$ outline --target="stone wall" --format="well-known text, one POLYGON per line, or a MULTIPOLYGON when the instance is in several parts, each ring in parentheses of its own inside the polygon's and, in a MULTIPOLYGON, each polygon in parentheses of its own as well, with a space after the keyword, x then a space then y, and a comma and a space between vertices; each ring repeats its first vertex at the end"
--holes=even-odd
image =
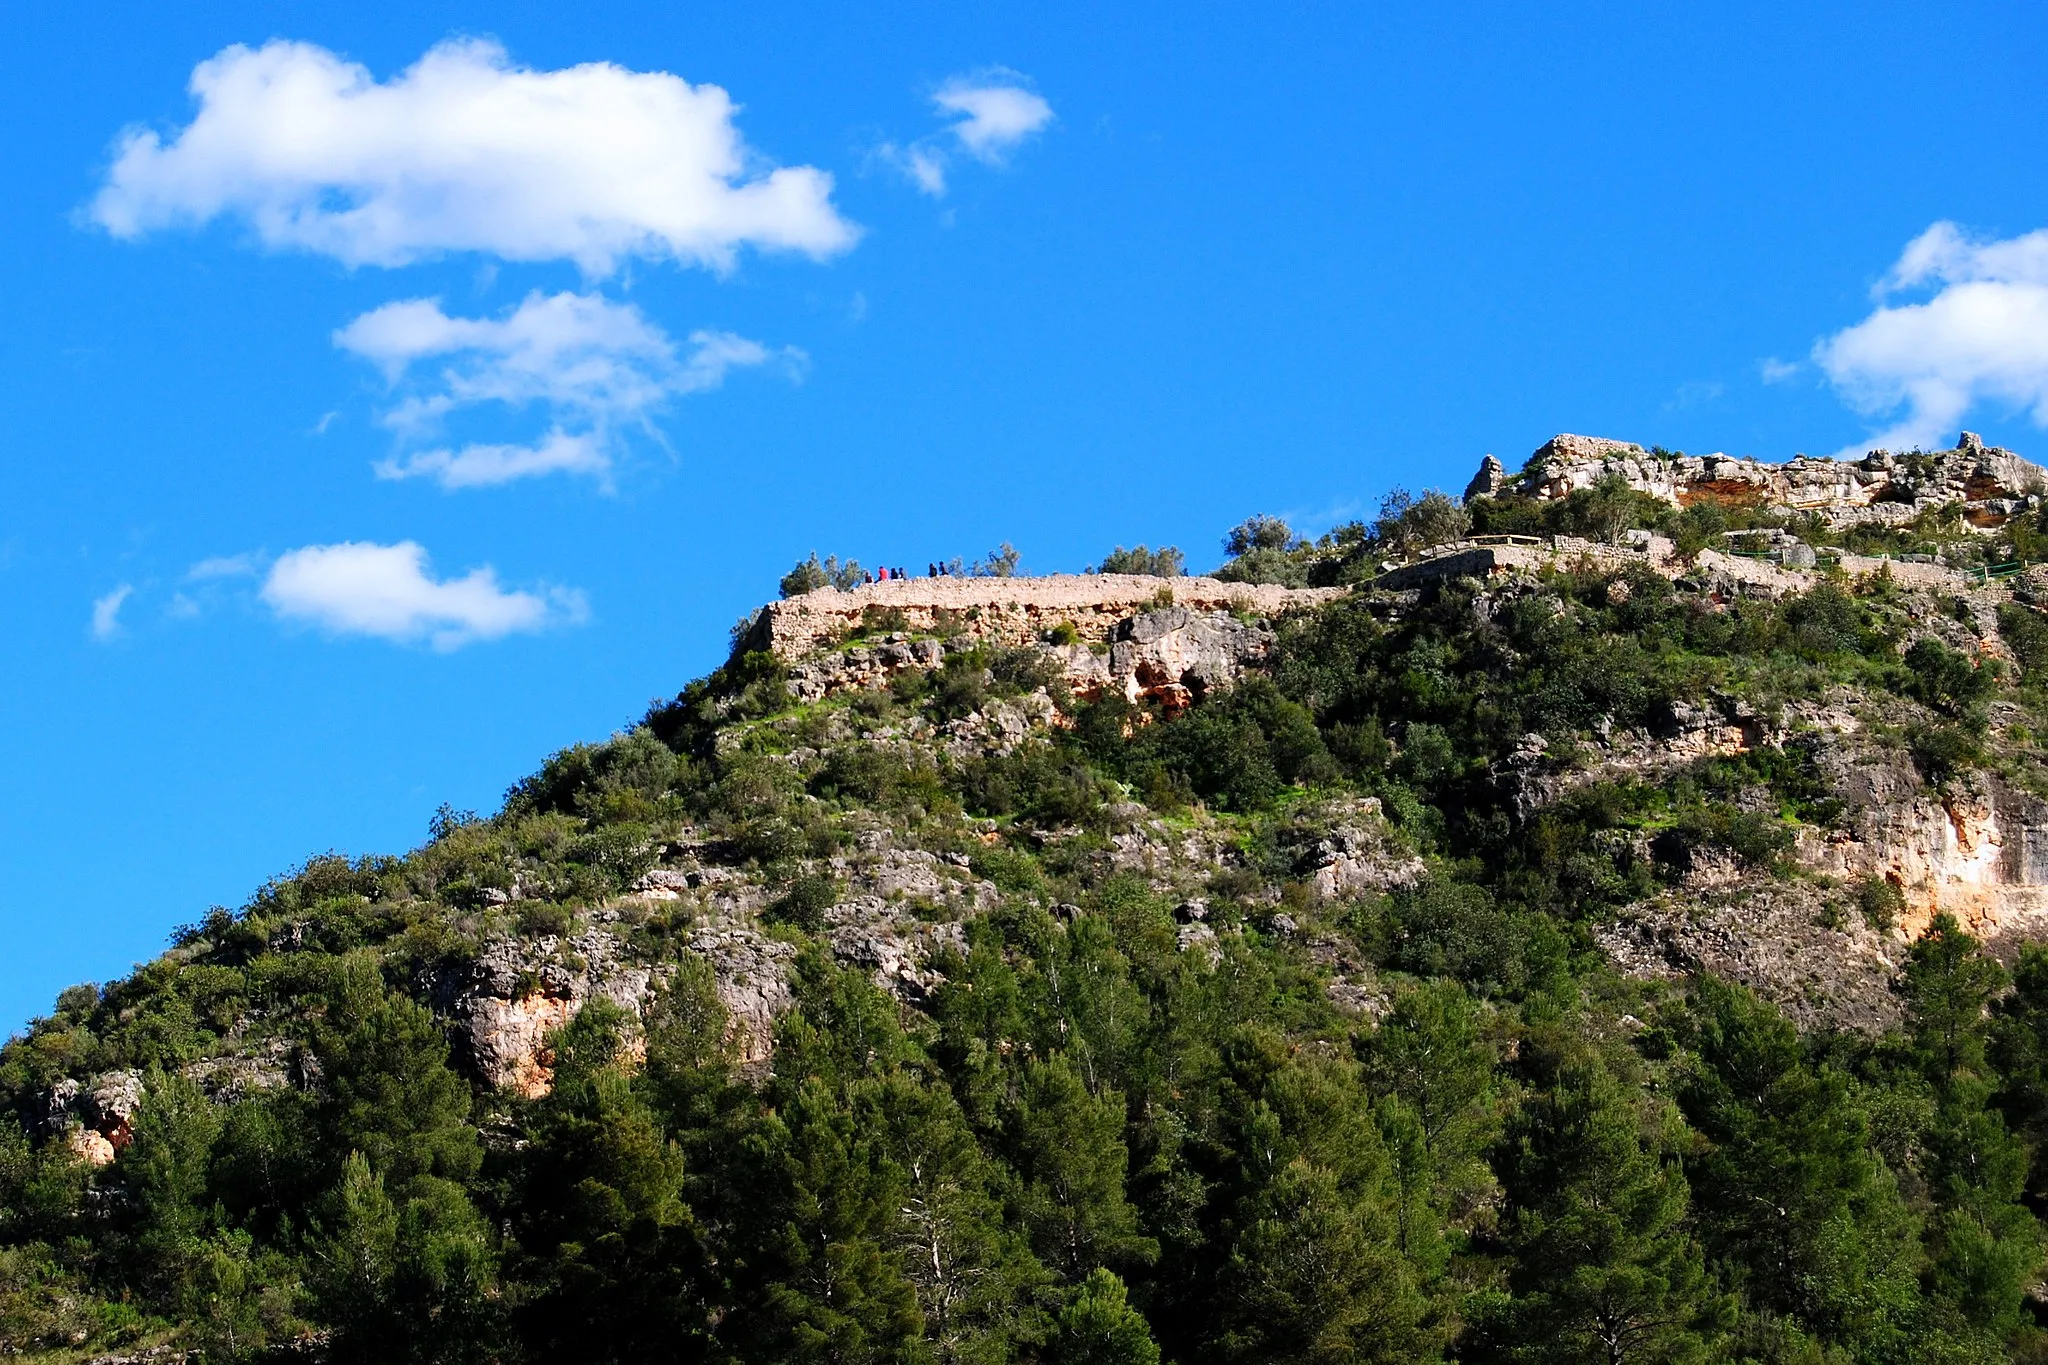
MULTIPOLYGON (((1501 543, 1457 542, 1440 547, 1425 558, 1384 573, 1372 583, 1375 588, 1400 591, 1468 577, 1483 580, 1510 573, 1565 569, 1584 562, 1613 570, 1637 563, 1673 579, 1707 577, 1733 588, 1738 595, 1772 597, 1809 590, 1822 577, 1818 570, 1803 570, 1710 549, 1701 551, 1689 561, 1677 558, 1670 539, 1650 534, 1633 543, 1611 545, 1574 537, 1500 538, 1501 543)), ((1986 583, 1945 565, 1845 554, 1839 555, 1839 570, 1851 579, 1887 572, 1902 585, 1956 592, 1987 591, 1999 599, 2009 595, 2003 586, 1986 583)))
POLYGON ((1164 578, 1105 574, 1006 578, 928 577, 877 582, 848 591, 826 588, 766 605, 755 622, 748 645, 793 662, 842 640, 865 624, 875 629, 886 616, 890 630, 913 634, 960 632, 998 645, 1038 643, 1056 626, 1070 624, 1084 644, 1107 643, 1118 623, 1158 606, 1176 606, 1196 612, 1241 612, 1268 618, 1345 594, 1348 588, 1302 589, 1226 582, 1204 577, 1164 578))

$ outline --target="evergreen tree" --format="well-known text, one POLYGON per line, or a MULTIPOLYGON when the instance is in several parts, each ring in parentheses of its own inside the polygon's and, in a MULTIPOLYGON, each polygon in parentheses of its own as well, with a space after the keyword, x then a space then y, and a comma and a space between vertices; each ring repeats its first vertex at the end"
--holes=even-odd
POLYGON ((307 1283, 316 1317, 332 1330, 331 1355, 341 1365, 406 1362, 416 1365, 454 1365, 490 1359, 496 1347, 496 1312, 492 1300, 494 1266, 484 1225, 460 1187, 435 1177, 417 1177, 402 1209, 366 1158, 353 1152, 344 1160, 342 1175, 308 1241, 307 1283))
POLYGON ((1495 1131, 1491 1057, 1478 1036, 1476 1012, 1469 994, 1452 982, 1438 982, 1402 990, 1364 1049, 1369 1076, 1383 1094, 1375 1109, 1399 1193, 1400 1246, 1412 1262, 1433 1272, 1447 1254, 1437 1234, 1448 1204, 1483 1187, 1490 1175, 1478 1156, 1495 1131))
POLYGON ((1005 1226, 1002 1205, 993 1188, 995 1176, 949 1092, 904 1072, 860 1088, 851 1096, 864 1124, 880 1135, 887 1158, 901 1174, 902 1200, 895 1228, 896 1247, 904 1275, 915 1288, 927 1338, 940 1361, 996 1362, 1008 1359, 1014 1338, 1035 1338, 1042 1328, 1035 1300, 1050 1277, 1018 1232, 1005 1226))
POLYGON ((1945 1088, 1960 1079, 1980 1078, 1986 1073, 1990 1028, 1989 1009, 2006 985, 2006 975, 1998 963, 1980 954, 1978 940, 1962 930, 1953 915, 1942 913, 1910 948, 1902 974, 1901 988, 1907 1002, 1909 1035, 1923 1070, 1935 1085, 1945 1088))
POLYGON ((190 1278, 206 1258, 203 1240, 214 1224, 207 1184, 214 1143, 220 1131, 220 1116, 197 1085, 182 1076, 159 1073, 147 1077, 143 1102, 132 1122, 132 1138, 118 1165, 134 1204, 134 1273, 147 1294, 163 1311, 174 1312, 186 1306, 190 1278))
POLYGON ((821 1081, 813 1078, 783 1089, 784 1103, 751 1134, 742 1157, 760 1167, 768 1187, 740 1252, 747 1262, 748 1282, 742 1287, 736 1335, 762 1358, 855 1363, 927 1359, 917 1293, 894 1252, 905 1194, 899 1172, 887 1161, 874 1134, 863 1130, 853 1109, 821 1081))
POLYGON ((344 1161, 340 1181, 328 1200, 327 1216, 318 1223, 309 1242, 308 1286, 317 1318, 332 1329, 334 1353, 340 1362, 373 1362, 380 1359, 398 1334, 391 1310, 391 1284, 396 1273, 399 1214, 381 1179, 361 1152, 351 1152, 344 1161))
POLYGON ((1687 1186, 1668 1144, 1647 1126, 1635 1100, 1593 1059, 1571 1060, 1524 1104, 1505 1135, 1500 1166, 1506 1201, 1506 1244, 1513 1257, 1508 1301, 1489 1325, 1489 1343, 1510 1360, 1556 1365, 1660 1365, 1701 1359, 1721 1306, 1710 1291, 1703 1253, 1686 1228, 1687 1186))
POLYGON ((704 1268, 693 1215, 683 1198, 684 1160, 618 1062, 623 1012, 602 998, 589 1002, 556 1040, 555 1084, 535 1108, 521 1162, 518 1237, 538 1289, 522 1315, 525 1333, 543 1359, 618 1363, 687 1358, 703 1349, 708 1315, 700 1284, 704 1268))
POLYGON ((2026 1140, 2033 1152, 2027 1188, 2035 1196, 2048 1195, 2048 945, 2025 944, 2013 973, 2011 991, 1996 1005, 1990 1027, 1990 1052, 1998 1081, 1997 1102, 2013 1130, 2026 1140))
POLYGON ((1015 1199, 1038 1256, 1070 1281, 1079 1280, 1096 1266, 1142 1263, 1157 1255, 1157 1243, 1143 1235, 1125 1187, 1129 1155, 1124 1140, 1124 1104, 1117 1092, 1091 1096, 1077 1067, 1063 1054, 1027 1065, 1009 1123, 1011 1152, 1022 1182, 1015 1199))
POLYGON ((1686 1165, 1708 1250, 1728 1269, 1754 1307, 1791 1315, 1819 1337, 1860 1351, 1895 1349, 1919 1314, 1917 1229, 1886 1166, 1870 1145, 1867 1118, 1840 1071, 1809 1065, 1789 1021, 1744 989, 1701 976, 1693 984, 1689 1033, 1690 1055, 1677 1091, 1685 1116, 1704 1142, 1686 1165))
POLYGON ((1112 1271, 1098 1267, 1070 1292, 1058 1312, 1055 1332, 1044 1353, 1048 1365, 1159 1365, 1160 1352, 1143 1317, 1128 1304, 1125 1285, 1112 1271))
POLYGON ((1224 1276, 1228 1326, 1217 1346, 1229 1360, 1310 1364, 1314 1362, 1402 1362, 1434 1359, 1438 1352, 1420 1328, 1427 1306, 1394 1242, 1390 1223, 1374 1204, 1346 1193, 1333 1171, 1296 1157, 1244 1205, 1224 1276))
POLYGON ((1929 1229, 1931 1290, 1968 1326, 2000 1338, 2020 1326, 2026 1289, 2043 1265, 2043 1233, 2034 1215, 2022 1204, 2029 1156, 1993 1104, 1996 1082, 1990 1070, 1991 1004, 2006 984, 2005 973, 1951 917, 1943 913, 1910 949, 1901 984, 1908 1006, 1909 1040, 1915 1057, 1935 1096, 1931 1119, 1921 1139, 1926 1179, 1937 1209, 1929 1229))
POLYGON ((450 1068, 448 1044, 440 1025, 423 1006, 403 996, 379 994, 357 1015, 343 1018, 317 1036, 317 1049, 328 1095, 320 1117, 336 1162, 351 1152, 361 1153, 374 1171, 396 1190, 423 1173, 460 1181, 476 1174, 482 1151, 471 1118, 471 1096, 467 1084, 450 1068))

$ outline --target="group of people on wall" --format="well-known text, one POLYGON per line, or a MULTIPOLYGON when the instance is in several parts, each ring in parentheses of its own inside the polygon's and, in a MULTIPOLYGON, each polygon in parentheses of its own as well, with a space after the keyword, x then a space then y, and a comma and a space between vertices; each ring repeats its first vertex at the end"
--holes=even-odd
MULTIPOLYGON (((863 584, 885 581, 903 580, 912 576, 903 569, 885 567, 876 571, 863 571, 863 584)), ((932 562, 927 565, 927 577, 952 576, 954 570, 945 562, 932 562)))

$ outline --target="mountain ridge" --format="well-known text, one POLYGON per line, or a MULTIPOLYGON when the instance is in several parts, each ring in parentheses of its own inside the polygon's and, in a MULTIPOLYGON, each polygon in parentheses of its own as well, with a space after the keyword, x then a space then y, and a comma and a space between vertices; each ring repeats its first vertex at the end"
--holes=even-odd
POLYGON ((1236 527, 1217 575, 932 576, 836 587, 799 564, 788 593, 737 627, 731 659, 608 740, 558 752, 487 817, 443 809, 424 844, 401 857, 317 858, 178 932, 172 950, 120 981, 70 989, 0 1059, 0 1346, 31 1359, 1191 1361, 1603 1359, 1617 1331, 1636 1360, 2037 1359, 2048 1159, 2048 571, 2023 565, 2042 513, 2022 500, 1995 526, 1915 493, 1911 516, 1841 521, 1759 498, 1662 496, 1634 485, 1601 446, 1589 480, 1387 499, 1378 517, 1309 542, 1269 516, 1236 527))

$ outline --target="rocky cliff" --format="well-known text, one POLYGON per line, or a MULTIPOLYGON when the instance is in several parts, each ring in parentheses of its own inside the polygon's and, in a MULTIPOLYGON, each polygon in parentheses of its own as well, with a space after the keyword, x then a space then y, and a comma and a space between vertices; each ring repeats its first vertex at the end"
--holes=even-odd
POLYGON ((1877 449, 1854 463, 1801 455, 1780 464, 1718 454, 1686 455, 1647 450, 1635 443, 1569 434, 1556 435, 1533 453, 1520 474, 1511 479, 1490 455, 1468 488, 1467 496, 1516 496, 1554 501, 1613 477, 1635 490, 1680 507, 1706 498, 1737 506, 1769 506, 1815 515, 1834 525, 1899 525, 1930 511, 1958 504, 1969 526, 1993 531, 2020 513, 2037 508, 2048 485, 2048 471, 2009 450, 1985 445, 1975 433, 1963 432, 1953 450, 1901 454, 1877 449))

